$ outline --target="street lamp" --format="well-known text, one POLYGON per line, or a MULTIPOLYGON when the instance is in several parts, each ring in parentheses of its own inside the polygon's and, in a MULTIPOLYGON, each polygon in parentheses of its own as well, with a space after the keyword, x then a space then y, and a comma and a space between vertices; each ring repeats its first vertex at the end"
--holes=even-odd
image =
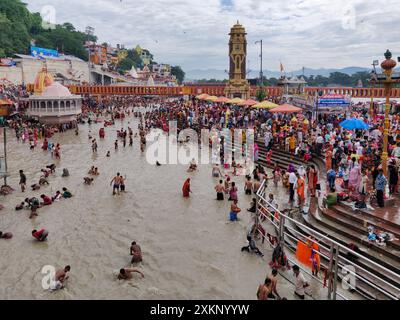
POLYGON ((260 40, 255 42, 255 44, 261 43, 260 44, 260 88, 264 87, 263 86, 263 40, 260 40))
POLYGON ((383 74, 374 74, 371 80, 372 83, 382 83, 385 88, 386 103, 385 108, 384 133, 383 150, 381 158, 383 172, 386 177, 388 172, 388 163, 387 165, 388 157, 388 138, 390 126, 389 114, 391 105, 390 100, 393 84, 400 82, 400 73, 394 73, 393 70, 397 65, 396 61, 392 59, 392 54, 388 49, 384 55, 386 59, 381 63, 381 67, 383 70, 383 74))
MULTIPOLYGON (((374 112, 374 88, 375 88, 373 84, 375 83, 371 82, 372 86, 371 98, 370 109, 370 113, 371 121, 373 120, 374 112)), ((380 65, 378 60, 374 60, 372 64, 373 68, 373 71, 371 73, 371 77, 373 77, 377 74, 376 70, 376 66, 380 65)))

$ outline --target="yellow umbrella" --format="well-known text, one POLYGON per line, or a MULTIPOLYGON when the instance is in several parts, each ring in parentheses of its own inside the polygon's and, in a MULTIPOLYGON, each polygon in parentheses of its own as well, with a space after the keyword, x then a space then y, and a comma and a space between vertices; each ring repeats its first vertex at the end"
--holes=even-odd
POLYGON ((216 96, 209 96, 204 99, 207 101, 212 101, 213 102, 219 98, 216 96))
POLYGON ((263 109, 272 109, 276 107, 278 107, 278 105, 266 100, 266 101, 261 102, 252 106, 252 108, 263 109))
POLYGON ((236 98, 232 99, 228 101, 227 102, 227 103, 234 104, 238 104, 244 102, 244 100, 239 98, 236 98))

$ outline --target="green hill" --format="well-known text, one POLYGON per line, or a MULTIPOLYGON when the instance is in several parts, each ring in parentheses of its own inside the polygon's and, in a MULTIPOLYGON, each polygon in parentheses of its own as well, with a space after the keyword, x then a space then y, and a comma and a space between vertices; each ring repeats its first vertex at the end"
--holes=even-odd
POLYGON ((0 0, 0 57, 9 57, 16 53, 20 53, 29 54, 29 49, 32 39, 36 43, 34 44, 40 47, 55 49, 66 54, 74 55, 82 59, 87 60, 88 56, 87 52, 84 46, 85 41, 88 39, 93 41, 98 39, 95 36, 89 37, 84 33, 76 30, 72 24, 68 23, 61 25, 56 25, 54 29, 45 30, 42 26, 42 19, 39 13, 31 13, 27 8, 25 4, 19 0, 0 0))

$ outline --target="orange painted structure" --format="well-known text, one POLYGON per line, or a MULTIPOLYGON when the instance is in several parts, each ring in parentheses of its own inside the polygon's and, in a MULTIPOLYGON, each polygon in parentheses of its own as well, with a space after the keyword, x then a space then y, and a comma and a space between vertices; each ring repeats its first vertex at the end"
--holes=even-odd
MULTIPOLYGON (((128 86, 118 85, 105 86, 97 85, 80 85, 78 86, 74 85, 68 86, 72 94, 83 95, 87 94, 96 95, 154 95, 167 96, 196 95, 204 93, 216 96, 224 96, 225 84, 220 85, 216 84, 211 85, 203 84, 190 84, 185 86, 175 87, 170 87, 128 86)), ((314 95, 321 91, 324 95, 329 93, 350 95, 354 98, 385 98, 385 88, 360 88, 338 87, 305 87, 305 94, 314 95)), ((283 91, 281 87, 264 87, 267 97, 277 97, 281 96, 283 91)), ((391 98, 400 98, 400 88, 393 88, 391 94, 391 98)), ((251 96, 255 96, 258 89, 256 86, 251 86, 251 96)), ((32 91, 34 85, 28 85, 28 91, 32 91)))

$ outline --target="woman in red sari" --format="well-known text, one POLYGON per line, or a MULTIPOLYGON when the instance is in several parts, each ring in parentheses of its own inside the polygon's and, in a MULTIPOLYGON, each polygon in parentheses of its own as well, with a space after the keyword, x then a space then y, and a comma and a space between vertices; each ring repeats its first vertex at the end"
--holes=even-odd
POLYGON ((188 178, 183 185, 182 189, 183 197, 189 197, 190 192, 193 192, 190 189, 190 178, 188 178))

